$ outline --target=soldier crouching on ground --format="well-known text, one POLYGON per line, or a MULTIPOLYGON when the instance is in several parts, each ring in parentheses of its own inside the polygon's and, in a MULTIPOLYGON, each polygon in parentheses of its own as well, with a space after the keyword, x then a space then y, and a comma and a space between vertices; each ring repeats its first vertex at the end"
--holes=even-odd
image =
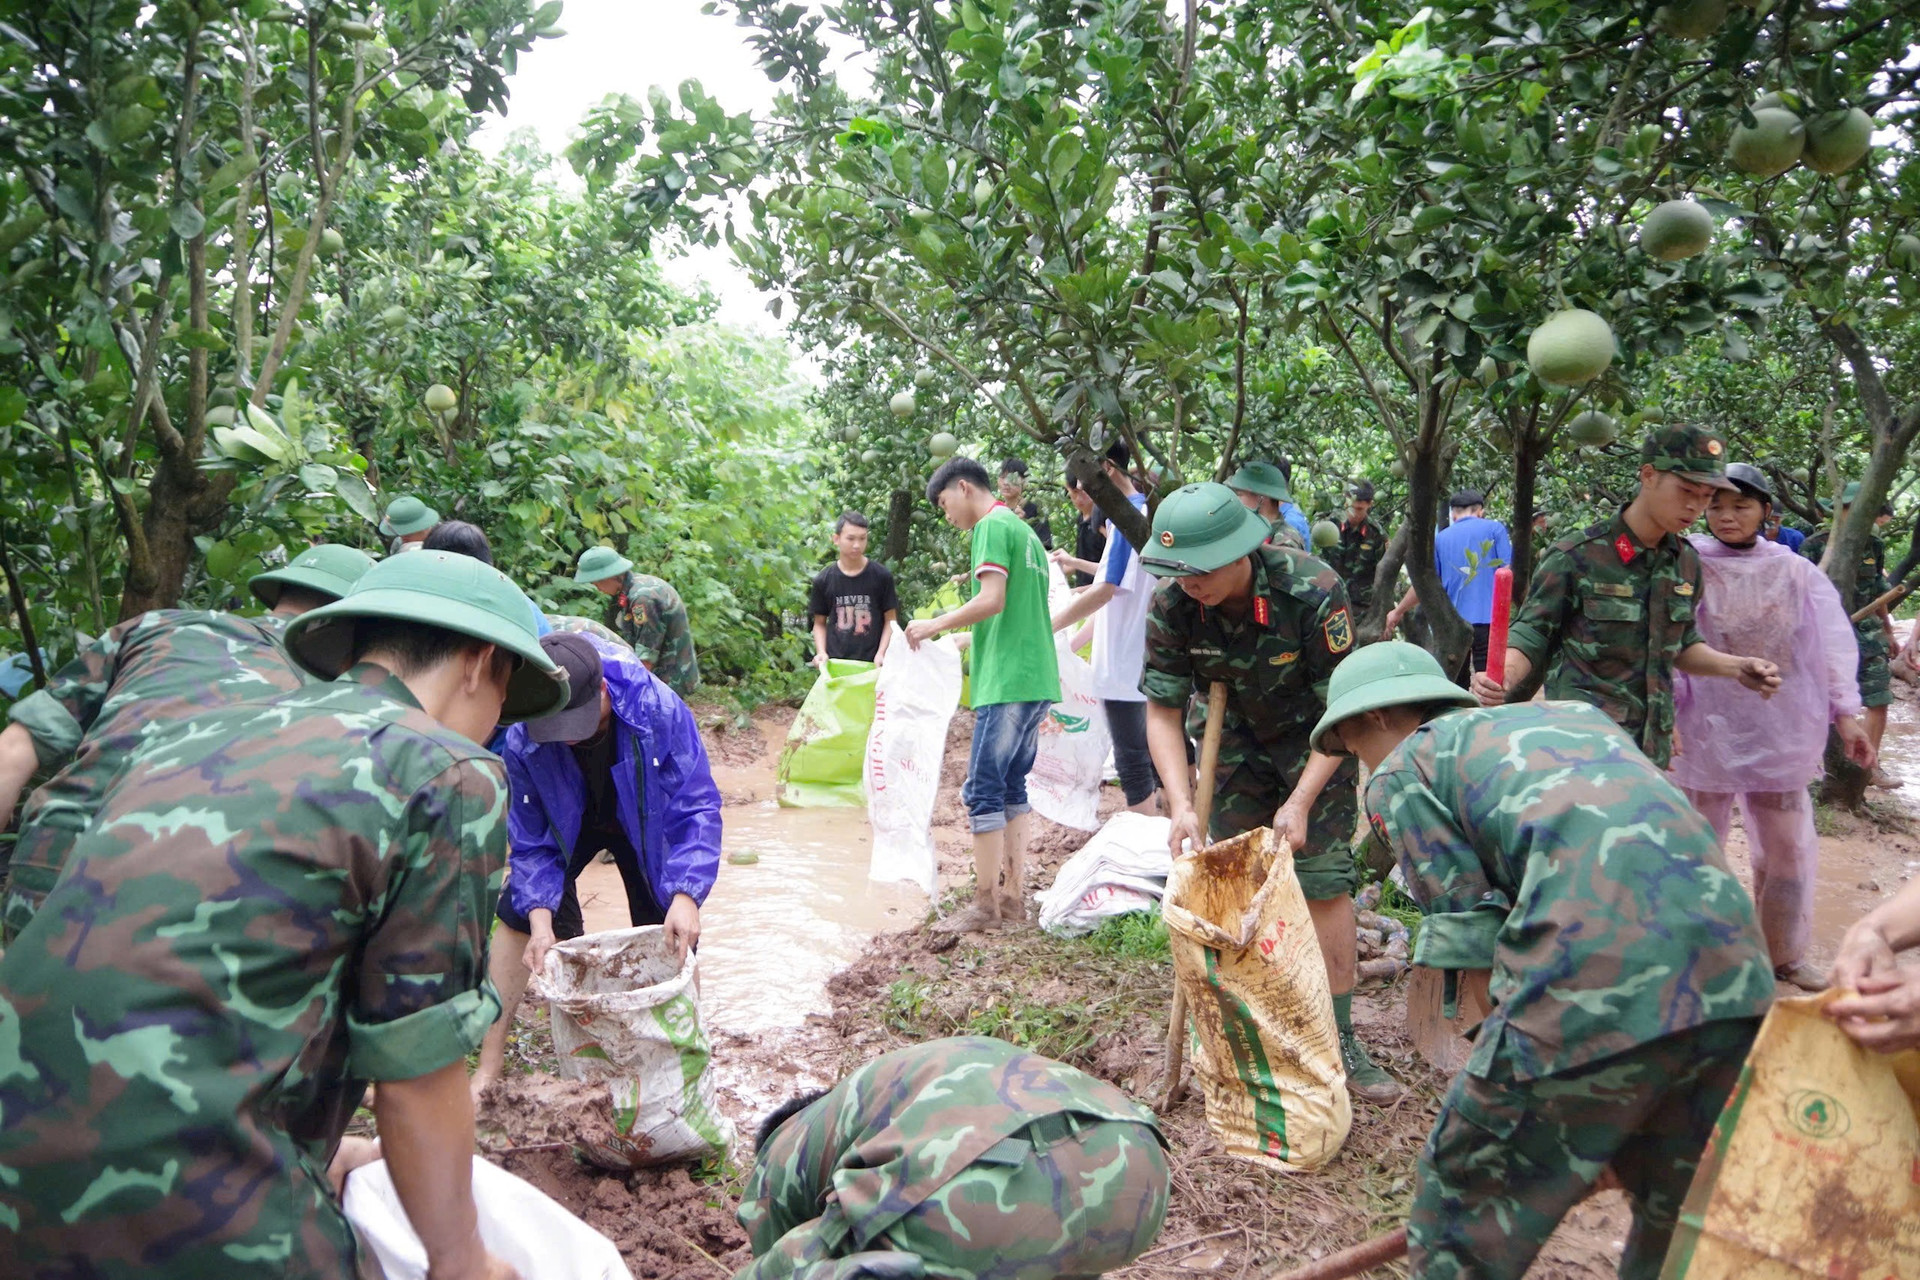
POLYGON ((1726 863, 1711 827, 1604 712, 1577 702, 1534 702, 1462 712, 1474 699, 1445 678, 1436 660, 1415 645, 1387 641, 1362 650, 1332 673, 1326 714, 1312 732, 1319 751, 1354 753, 1371 771, 1364 802, 1375 833, 1394 853, 1424 916, 1413 963, 1448 971, 1449 995, 1460 970, 1488 970, 1493 1011, 1478 1027, 1473 1055, 1452 1082, 1422 1154, 1408 1231, 1415 1277, 1521 1277, 1558 1222, 1610 1166, 1633 1199, 1633 1225, 1618 1274, 1633 1280, 1657 1277, 1695 1168, 1773 995, 1772 965, 1750 899, 1726 863))
POLYGON ((1171 1180, 1163 1139, 1152 1117, 1113 1086, 1068 1066, 992 1038, 965 1037, 931 1041, 891 1052, 863 1065, 830 1091, 794 1098, 767 1118, 756 1141, 756 1159, 738 1213, 756 1259, 736 1280, 851 1280, 859 1276, 1010 1280, 1092 1277, 1122 1267, 1152 1246, 1165 1217, 1171 1180))
POLYGON ((545 714, 567 696, 531 631, 526 597, 500 573, 468 557, 423 550, 373 566, 342 599, 289 624, 288 653, 323 682, 204 714, 135 754, 74 847, 65 875, 0 961, 0 1216, 0 1274, 183 1280, 256 1274, 345 1280, 365 1261, 325 1175, 368 1080, 393 1182, 437 1278, 511 1276, 481 1245, 470 1184, 474 1132, 464 1065, 499 1009, 485 978, 489 914, 505 861, 507 789, 500 761, 479 746, 501 721, 545 714))

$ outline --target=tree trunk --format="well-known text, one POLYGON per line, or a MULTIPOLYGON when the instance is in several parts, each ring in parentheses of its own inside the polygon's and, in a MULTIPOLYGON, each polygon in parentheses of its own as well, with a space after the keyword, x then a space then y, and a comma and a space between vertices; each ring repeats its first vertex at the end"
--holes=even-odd
POLYGON ((1436 566, 1435 543, 1440 491, 1445 480, 1443 397, 1439 388, 1429 385, 1422 394, 1422 425, 1410 449, 1407 570, 1430 631, 1427 646, 1450 676, 1462 670, 1471 655, 1471 628, 1461 618, 1444 589, 1436 566))
POLYGON ((1398 600, 1398 578, 1407 556, 1410 539, 1411 520, 1402 520, 1391 537, 1376 571, 1370 606, 1365 614, 1356 620, 1355 633, 1363 643, 1390 638, 1383 635, 1385 615, 1398 600))
POLYGON ((4 524, 0 522, 0 575, 4 575, 7 592, 19 621, 19 631, 34 679, 41 688, 45 686, 47 675, 32 622, 27 599, 9 555, 4 529, 4 524))
POLYGON ((1151 521, 1148 515, 1135 508, 1130 500, 1105 475, 1101 457, 1077 441, 1062 441, 1060 449, 1070 471, 1081 476, 1087 492, 1103 515, 1107 517, 1134 548, 1145 547, 1150 540, 1151 521))
POLYGON ((1824 756, 1826 774, 1821 786, 1820 797, 1822 802, 1836 808, 1858 811, 1864 806, 1866 790, 1872 775, 1870 771, 1861 769, 1848 760, 1837 736, 1830 729, 1824 756))
POLYGON ((910 544, 913 495, 909 490, 895 489, 889 499, 884 542, 880 556, 881 561, 896 571, 907 556, 910 544))
POLYGON ((1531 431, 1515 436, 1515 483, 1513 501, 1513 516, 1509 531, 1512 548, 1512 567, 1516 596, 1523 596, 1530 581, 1534 563, 1533 532, 1533 517, 1541 452, 1536 450, 1531 431))

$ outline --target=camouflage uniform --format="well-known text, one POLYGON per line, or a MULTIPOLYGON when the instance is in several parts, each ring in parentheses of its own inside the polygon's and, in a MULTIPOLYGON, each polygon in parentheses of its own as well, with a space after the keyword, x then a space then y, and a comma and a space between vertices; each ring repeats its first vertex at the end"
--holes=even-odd
MULTIPOLYGON (((1859 647, 1857 675, 1863 708, 1890 706, 1892 700, 1889 638, 1884 620, 1876 614, 1867 617, 1854 624, 1859 647)), ((1879 536, 1869 535, 1856 573, 1854 599, 1848 613, 1866 606, 1890 589, 1886 568, 1886 546, 1879 536)), ((1830 540, 1831 530, 1822 530, 1808 537, 1801 546, 1801 554, 1817 563, 1824 555, 1830 540)))
POLYGON ((1549 699, 1575 699, 1598 707, 1637 740, 1648 758, 1663 769, 1670 759, 1675 716, 1672 685, 1673 663, 1685 647, 1704 642, 1694 623, 1702 578, 1698 554, 1684 538, 1665 536, 1652 548, 1643 547, 1627 526, 1623 509, 1612 518, 1552 544, 1541 561, 1510 630, 1509 645, 1527 656, 1536 672, 1545 668, 1545 693, 1549 699))
POLYGON ((1371 604, 1376 573, 1385 551, 1387 540, 1380 528, 1369 519, 1356 526, 1341 516, 1338 520, 1341 541, 1336 546, 1327 549, 1323 557, 1342 577, 1352 609, 1363 614, 1371 604))
MULTIPOLYGON (((1188 734, 1199 739, 1205 730, 1205 694, 1212 680, 1226 680, 1228 692, 1209 838, 1218 841, 1268 824, 1292 790, 1310 756, 1309 732, 1324 708, 1326 680, 1352 647, 1352 628, 1344 589, 1332 568, 1304 553, 1268 545, 1252 553, 1254 607, 1239 621, 1200 606, 1171 581, 1157 589, 1149 612, 1142 691, 1156 705, 1189 709, 1188 734)), ((1351 847, 1356 818, 1354 761, 1345 759, 1309 810, 1309 853, 1296 861, 1296 875, 1308 899, 1329 900, 1352 893, 1358 882, 1351 847)))
POLYGON ((506 789, 500 761, 425 714, 399 679, 365 664, 335 681, 208 713, 139 751, 114 786, 46 904, 0 960, 0 1221, 0 1274, 200 1279, 237 1273, 338 1278, 356 1274, 356 1243, 323 1174, 368 1080, 412 1079, 459 1061, 477 1046, 500 1006, 485 978, 488 919, 504 865, 506 789))
POLYGON ((1552 1227, 1611 1163, 1635 1201, 1635 1223, 1621 1275, 1656 1275, 1695 1167, 1773 993, 1772 967, 1749 897, 1725 861, 1712 830, 1654 765, 1597 709, 1568 701, 1444 713, 1415 732, 1383 760, 1365 789, 1373 831, 1393 850, 1424 917, 1412 960, 1445 971, 1488 968, 1495 1011, 1480 1025, 1469 1062, 1453 1083, 1422 1156, 1409 1230, 1415 1276, 1522 1276, 1552 1227))
POLYGON ((282 649, 284 618, 245 618, 217 612, 155 610, 118 625, 60 671, 41 690, 13 706, 9 718, 29 731, 42 767, 60 771, 30 796, 22 809, 22 831, 13 862, 0 937, 10 941, 23 928, 58 877, 76 837, 90 823, 107 788, 129 757, 144 743, 183 720, 215 708, 296 688, 306 682, 282 649))
POLYGON ((1051 1280, 1055 1277, 1093 1276, 1124 1265, 1152 1246, 1166 1213, 1170 1176, 1159 1129, 1150 1114, 1108 1083, 995 1039, 971 1037, 931 1041, 879 1056, 776 1129, 758 1155, 737 1213, 756 1258, 737 1280, 847 1280, 853 1274, 924 1274, 961 1280, 1051 1280))
POLYGON ((632 649, 619 634, 609 627, 591 619, 574 615, 548 614, 546 620, 554 633, 582 633, 591 635, 625 649, 632 649))
POLYGON ((1277 516, 1269 522, 1270 528, 1269 545, 1287 548, 1305 552, 1306 543, 1297 530, 1282 516, 1277 516))
POLYGON ((613 600, 610 624, 659 678, 684 699, 699 686, 699 669, 685 607, 675 588, 658 577, 630 571, 624 575, 622 590, 613 600))

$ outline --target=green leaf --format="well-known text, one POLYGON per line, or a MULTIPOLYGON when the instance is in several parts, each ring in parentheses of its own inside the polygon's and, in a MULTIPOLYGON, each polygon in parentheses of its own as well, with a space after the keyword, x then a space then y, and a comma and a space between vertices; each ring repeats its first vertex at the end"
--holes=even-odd
POLYGON ((331 491, 335 486, 337 479, 337 472, 330 466, 320 463, 305 463, 299 469, 300 479, 309 489, 319 491, 331 491))
POLYGON ((182 202, 173 206, 169 214, 169 224, 175 234, 182 240, 191 240, 199 236, 204 230, 206 221, 204 214, 192 204, 182 202))
POLYGON ((27 396, 16 386, 2 386, 0 390, 0 427, 9 426, 17 422, 23 417, 28 405, 27 396))

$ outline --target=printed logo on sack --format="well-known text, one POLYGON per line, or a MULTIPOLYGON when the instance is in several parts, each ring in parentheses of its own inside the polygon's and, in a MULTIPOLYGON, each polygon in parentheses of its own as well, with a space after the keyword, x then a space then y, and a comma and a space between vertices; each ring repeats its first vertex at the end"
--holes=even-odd
POLYGON ((1072 734, 1086 733, 1092 723, 1089 717, 1069 715, 1055 710, 1049 713, 1049 719, 1057 727, 1057 731, 1072 734))
POLYGON ((1788 1119, 1794 1128, 1808 1137, 1824 1140, 1843 1136, 1850 1130, 1850 1118, 1846 1109, 1838 1099, 1817 1090, 1799 1090, 1789 1095, 1785 1103, 1788 1119))

